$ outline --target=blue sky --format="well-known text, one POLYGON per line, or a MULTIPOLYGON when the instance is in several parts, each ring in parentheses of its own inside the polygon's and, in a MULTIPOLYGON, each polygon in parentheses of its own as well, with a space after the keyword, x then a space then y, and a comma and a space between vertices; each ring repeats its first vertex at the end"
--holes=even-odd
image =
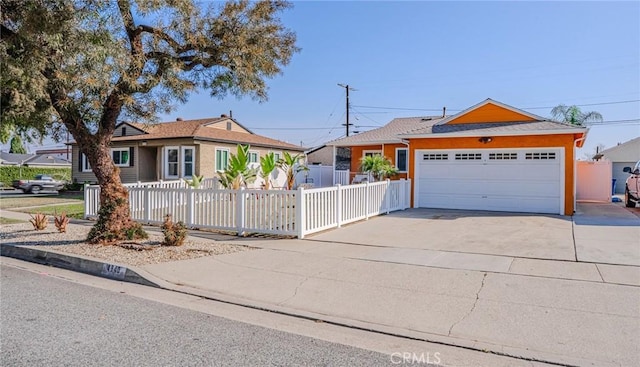
POLYGON ((186 119, 218 116, 231 110, 235 119, 260 134, 306 146, 314 146, 344 135, 345 90, 336 84, 345 82, 358 90, 351 92, 351 121, 360 132, 385 124, 395 117, 433 115, 441 112, 397 109, 404 108, 441 110, 444 105, 449 113, 469 107, 489 97, 542 116, 549 116, 550 107, 559 104, 598 104, 580 107, 585 111, 595 110, 601 113, 606 121, 636 120, 632 123, 611 122, 592 127, 584 149, 579 156, 601 144, 608 147, 640 135, 640 56, 640 2, 347 2, 305 2, 294 2, 294 8, 281 15, 284 23, 297 33, 300 53, 296 54, 282 75, 269 81, 269 100, 261 104, 248 98, 211 98, 207 92, 192 95, 188 102, 160 120, 170 121, 179 116, 186 119), (631 103, 599 104, 621 101, 636 101, 631 103), (372 108, 368 107, 391 107, 396 109, 372 108))

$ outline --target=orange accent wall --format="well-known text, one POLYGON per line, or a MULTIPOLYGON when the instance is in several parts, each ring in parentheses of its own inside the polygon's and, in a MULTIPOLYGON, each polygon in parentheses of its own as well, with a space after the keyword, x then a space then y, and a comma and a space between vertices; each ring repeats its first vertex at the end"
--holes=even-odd
POLYGON ((509 110, 497 105, 489 103, 460 116, 446 123, 449 124, 476 123, 489 122, 502 122, 525 121, 535 121, 535 119, 525 115, 509 110))
MULTIPOLYGON (((423 149, 490 149, 513 148, 540 148, 557 147, 564 148, 564 166, 565 172, 564 215, 572 215, 574 211, 574 152, 573 148, 574 136, 573 134, 557 135, 502 136, 492 137, 492 142, 485 144, 480 142, 478 137, 444 138, 436 138, 410 139, 410 150, 409 155, 410 159, 409 172, 409 176, 415 184, 415 166, 413 161, 415 157, 416 150, 423 149)), ((414 191, 412 186, 411 199, 412 208, 414 191)))
MULTIPOLYGON (((360 172, 360 161, 364 154, 364 151, 368 151, 372 150, 383 151, 382 145, 371 145, 369 146, 355 146, 351 147, 351 165, 350 169, 351 173, 350 181, 354 178, 355 172, 360 172)), ((407 148, 407 146, 403 144, 385 144, 384 147, 383 156, 389 158, 394 165, 396 165, 395 158, 396 148, 407 148)), ((407 178, 407 173, 400 173, 392 178, 390 179, 398 179, 407 178)), ((408 151, 409 158, 408 169, 411 169, 412 159, 408 151)))

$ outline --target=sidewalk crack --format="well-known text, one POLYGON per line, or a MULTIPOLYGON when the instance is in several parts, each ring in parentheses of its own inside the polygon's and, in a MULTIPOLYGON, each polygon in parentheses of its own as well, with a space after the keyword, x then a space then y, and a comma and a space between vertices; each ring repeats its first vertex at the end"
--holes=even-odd
POLYGON ((470 310, 458 321, 453 324, 452 325, 449 330, 447 335, 450 336, 452 332, 453 328, 466 319, 475 309, 477 305, 479 299, 479 295, 483 288, 485 284, 486 276, 487 278, 488 273, 485 272, 480 286, 477 292, 476 293, 476 298, 470 310))

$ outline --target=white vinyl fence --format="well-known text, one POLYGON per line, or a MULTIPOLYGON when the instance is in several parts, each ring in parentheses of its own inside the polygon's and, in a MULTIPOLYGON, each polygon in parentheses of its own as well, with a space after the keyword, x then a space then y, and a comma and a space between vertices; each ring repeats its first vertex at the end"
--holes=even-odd
MULTIPOLYGON (((392 181, 386 181, 315 189, 281 190, 257 190, 243 189, 237 190, 215 189, 170 188, 146 185, 128 185, 131 215, 134 220, 144 223, 161 224, 166 214, 172 214, 173 221, 183 221, 189 228, 206 228, 233 231, 241 235, 248 233, 260 233, 293 236, 303 238, 307 235, 378 215, 409 208, 411 180, 392 181)), ((96 217, 98 212, 100 187, 96 185, 85 186, 85 218, 96 217)), ((178 184, 164 182, 165 186, 178 184)))

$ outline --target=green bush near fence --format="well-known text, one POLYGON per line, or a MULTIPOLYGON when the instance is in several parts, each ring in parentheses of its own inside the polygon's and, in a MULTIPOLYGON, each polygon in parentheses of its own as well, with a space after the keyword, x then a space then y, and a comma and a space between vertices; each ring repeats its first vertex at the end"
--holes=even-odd
POLYGON ((0 181, 4 187, 11 187, 12 180, 27 179, 33 179, 38 174, 44 174, 49 175, 56 179, 66 181, 71 181, 71 168, 45 168, 18 166, 2 166, 0 169, 0 181))

